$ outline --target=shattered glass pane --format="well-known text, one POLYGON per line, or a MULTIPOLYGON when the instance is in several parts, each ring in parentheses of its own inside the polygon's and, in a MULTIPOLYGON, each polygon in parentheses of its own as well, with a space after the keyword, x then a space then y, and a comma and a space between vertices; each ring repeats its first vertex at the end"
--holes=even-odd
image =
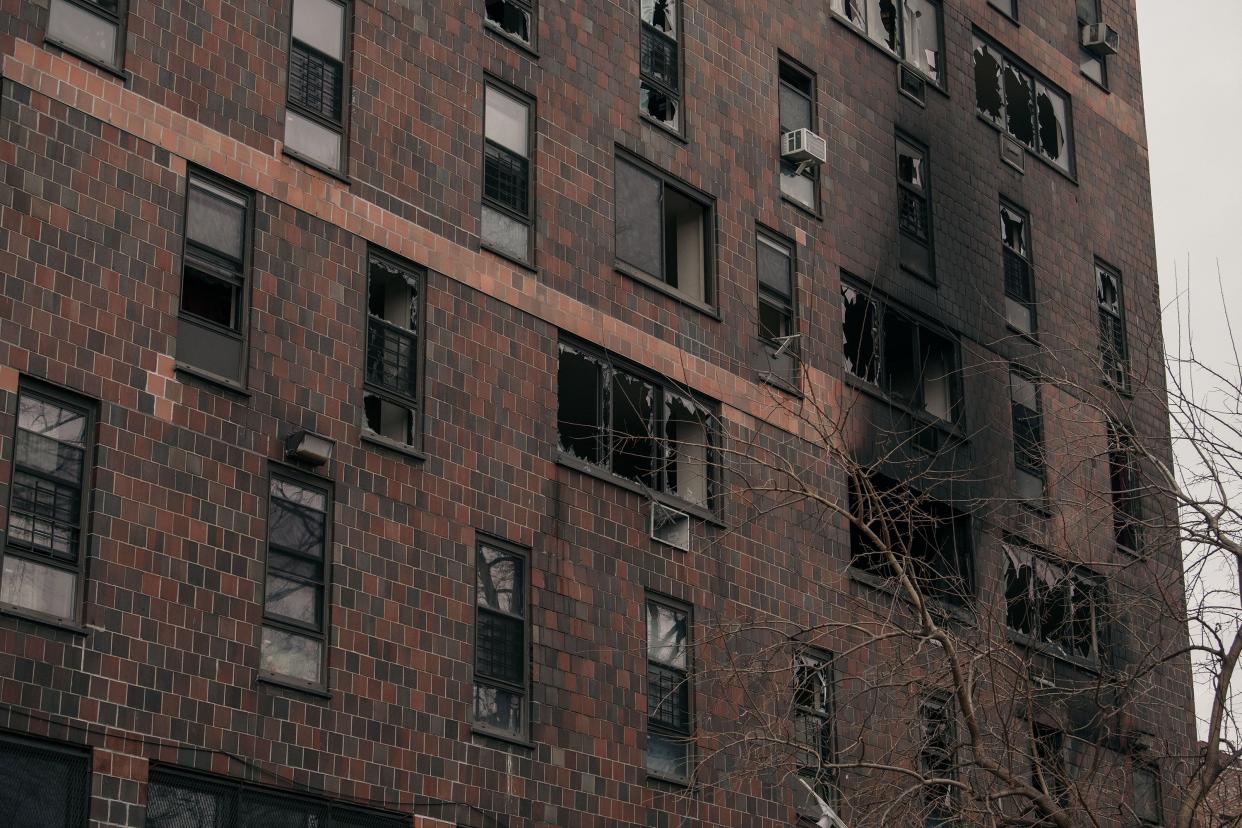
POLYGON ((666 394, 665 436, 667 440, 667 456, 665 460, 665 491, 699 505, 706 505, 708 497, 708 459, 711 446, 709 440, 710 431, 706 413, 690 399, 672 394, 666 394))
POLYGON ((939 4, 928 0, 905 0, 903 11, 904 18, 905 58, 911 65, 936 81, 940 81, 940 64, 941 30, 939 4))
POLYGON ((1001 210, 1001 219, 1002 239, 1005 246, 1025 258, 1030 255, 1027 248, 1026 217, 1002 205, 1001 210))
POLYGON ((597 464, 601 462, 600 443, 602 429, 601 366, 588 356, 563 345, 560 349, 558 375, 558 432, 560 449, 578 459, 597 464))
POLYGON ((1004 105, 1001 80, 1001 63, 988 45, 976 39, 974 47, 974 71, 978 112, 990 121, 999 126, 1002 124, 1004 105))
POLYGON ((883 362, 888 391, 895 397, 904 402, 913 401, 917 393, 919 381, 918 372, 915 360, 916 326, 907 319, 891 311, 886 311, 883 323, 883 362))
POLYGON ((1036 148, 1035 129, 1035 108, 1032 81, 1025 73, 1007 62, 1003 71, 1005 102, 1006 127, 1010 135, 1020 142, 1032 149, 1036 148))
POLYGON ((612 418, 611 470, 617 475, 637 482, 652 489, 657 488, 656 471, 658 441, 654 431, 655 387, 633 376, 616 371, 613 375, 612 390, 612 418))
POLYGON ((678 99, 645 82, 640 85, 640 111, 670 129, 675 131, 679 130, 679 103, 678 99))
POLYGON ((878 317, 875 304, 854 288, 843 286, 843 325, 845 360, 845 368, 853 375, 872 383, 879 382, 878 317))
POLYGON ((852 24, 862 29, 866 30, 866 18, 865 13, 864 0, 832 0, 832 10, 849 20, 852 24))
POLYGON ((530 13, 512 0, 486 0, 486 16, 489 23, 498 27, 507 34, 529 43, 530 39, 530 13))
POLYGON ((677 15, 677 0, 641 0, 641 17, 642 21, 652 26, 656 29, 671 37, 676 37, 677 15))
POLYGON ((1119 281, 1116 276, 1103 268, 1097 268, 1097 300, 1100 308, 1115 316, 1121 316, 1120 291, 1119 281))
POLYGON ((924 189, 924 161, 922 153, 904 142, 898 142, 897 148, 898 154, 898 171, 899 179, 904 183, 920 190, 924 189))
POLYGON ((1041 84, 1037 84, 1037 105, 1039 128, 1039 151, 1046 158, 1064 170, 1069 171, 1067 106, 1063 97, 1041 84))
POLYGON ((871 39, 894 53, 898 53, 898 13, 896 0, 867 0, 868 33, 871 39))

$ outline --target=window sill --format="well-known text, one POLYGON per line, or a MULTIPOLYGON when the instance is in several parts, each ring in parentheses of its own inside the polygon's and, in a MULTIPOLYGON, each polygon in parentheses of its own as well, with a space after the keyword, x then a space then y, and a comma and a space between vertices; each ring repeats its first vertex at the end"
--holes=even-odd
MULTIPOLYGON (((283 156, 323 174, 347 186, 353 185, 348 175, 338 170, 333 169, 283 145, 281 151, 283 156)), ((346 140, 343 135, 342 141, 346 140)))
POLYGON ((624 275, 672 298, 680 303, 697 311, 719 322, 722 318, 717 310, 711 306, 688 297, 657 279, 636 269, 617 261, 614 266, 617 271, 624 275))
POLYGON ((817 206, 813 208, 800 201, 789 196, 782 191, 781 194, 781 201, 788 204, 809 216, 821 222, 823 221, 823 213, 819 206, 822 204, 822 199, 817 199, 817 206))
MULTIPOLYGON (((532 260, 525 260, 518 258, 495 247, 486 242, 481 240, 480 243, 480 249, 490 254, 498 257, 524 270, 536 275, 539 273, 538 269, 532 262, 532 260)), ((533 226, 528 225, 528 226, 533 234, 533 226)))
POLYGON ((9 617, 81 636, 88 635, 90 631, 87 627, 72 621, 57 618, 10 604, 0 604, 0 616, 9 617))
POLYGON ((182 362, 177 362, 174 367, 175 372, 212 386, 214 390, 222 390, 249 399, 254 395, 247 388, 233 381, 207 371, 202 370, 182 362))
POLYGON ((1005 631, 1008 641, 1031 652, 1039 654, 1069 665, 1095 676, 1101 675, 1103 671, 1098 660, 1090 660, 1068 654, 1056 646, 1037 640, 1022 632, 1006 627, 1005 631))
MULTIPOLYGON (((881 577, 858 567, 851 563, 847 571, 849 579, 903 603, 910 604, 910 599, 898 589, 892 579, 881 577)), ((933 615, 954 620, 969 625, 975 623, 975 617, 965 606, 945 598, 941 598, 929 593, 924 593, 924 600, 929 610, 933 615)), ((972 594, 967 600, 975 600, 976 596, 972 594)))
POLYGON ((122 69, 84 54, 72 46, 50 38, 45 38, 43 42, 45 47, 51 47, 84 62, 106 74, 121 81, 124 85, 129 86, 131 79, 129 74, 122 69))
MULTIPOLYGON (((899 264, 899 270, 915 278, 930 287, 938 290, 939 284, 935 276, 935 270, 934 266, 929 267, 929 273, 923 273, 908 266, 903 264, 899 264)), ((929 257, 931 254, 931 250, 929 246, 929 257)), ((928 264, 934 265, 934 261, 928 264)))
MULTIPOLYGON (((1043 165, 1066 179, 1077 187, 1079 183, 1074 174, 1058 166, 1027 146, 1019 143, 1027 157, 1033 158, 1043 165)), ((976 110, 976 119, 1001 135, 1009 135, 1001 127, 982 115, 976 110)))
POLYGON ((395 441, 370 431, 363 426, 361 437, 361 442, 366 443, 385 450, 394 452, 421 463, 428 461, 428 456, 416 448, 395 441))
POLYGON ((1090 84, 1108 95, 1112 94, 1111 89, 1106 84, 1102 83, 1084 72, 1080 71, 1080 75, 1085 78, 1090 84))
POLYGON ((471 725, 471 733, 475 736, 490 741, 500 742, 505 746, 517 747, 527 750, 533 750, 537 746, 528 738, 494 730, 478 725, 471 725))
MULTIPOLYGON (((939 431, 954 443, 963 444, 969 442, 963 423, 944 421, 914 409, 893 399, 877 386, 846 372, 843 377, 845 385, 876 400, 909 417, 920 429, 930 427, 939 431)), ((964 401, 959 401, 958 405, 964 405, 964 401)))
POLYGON ((794 397, 800 400, 804 398, 804 394, 800 388, 793 382, 783 378, 770 370, 759 372, 758 377, 759 382, 770 386, 784 393, 794 397))
POLYGON ((702 506, 659 492, 649 490, 639 484, 613 474, 590 463, 558 450, 556 461, 557 465, 579 472, 606 483, 625 489, 643 498, 653 498, 662 504, 686 513, 718 528, 727 528, 719 515, 702 506))
POLYGON ((266 685, 271 687, 300 693, 324 700, 330 700, 334 697, 325 687, 306 684, 297 680, 266 673, 261 673, 256 680, 259 685, 266 685))
POLYGON ((486 32, 504 43, 517 49, 528 57, 537 61, 540 56, 533 44, 529 43, 514 35, 508 33, 498 26, 485 18, 483 27, 486 32))
POLYGON ((674 130, 651 117, 640 112, 640 121, 656 129, 663 135, 684 145, 688 145, 688 140, 684 133, 684 128, 680 131, 674 130))
POLYGON ((1006 321, 1006 329, 1020 338, 1037 347, 1040 345, 1037 334, 1037 330, 1025 331, 1006 321))
POLYGON ((1132 384, 1128 383, 1124 385, 1117 383, 1106 377, 1101 380, 1100 384, 1126 399, 1134 399, 1134 394, 1132 384))
POLYGON ((834 10, 830 10, 829 16, 839 24, 849 31, 862 38, 869 46, 895 63, 904 65, 926 82, 928 87, 935 90, 947 99, 951 96, 941 82, 932 78, 920 69, 875 41, 863 30, 834 10))
POLYGON ((648 784, 653 784, 655 787, 666 790, 671 793, 677 793, 681 794, 691 790, 693 786, 690 780, 666 776, 646 771, 646 780, 648 784))

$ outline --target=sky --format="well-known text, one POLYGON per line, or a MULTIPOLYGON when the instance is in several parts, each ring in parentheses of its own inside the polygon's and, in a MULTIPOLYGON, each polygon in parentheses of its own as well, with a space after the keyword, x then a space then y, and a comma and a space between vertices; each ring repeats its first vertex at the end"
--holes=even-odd
MULTIPOLYGON (((1175 353, 1179 336, 1184 342, 1185 330, 1193 331, 1197 355, 1206 362, 1238 371, 1229 345, 1223 308, 1230 308, 1238 321, 1234 328, 1242 333, 1242 164, 1235 163, 1242 155, 1242 52, 1236 41, 1242 29, 1242 0, 1137 0, 1140 47, 1152 181, 1157 251, 1168 350, 1175 353), (1192 320, 1179 331, 1177 318, 1192 320)), ((1200 716, 1206 715, 1211 687, 1201 682, 1196 692, 1200 716)))

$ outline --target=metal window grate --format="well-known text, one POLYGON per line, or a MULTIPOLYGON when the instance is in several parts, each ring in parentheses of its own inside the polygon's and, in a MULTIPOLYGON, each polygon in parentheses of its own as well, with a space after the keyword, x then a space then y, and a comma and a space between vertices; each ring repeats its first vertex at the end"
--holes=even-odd
POLYGON ((687 679, 682 672, 648 661, 648 700, 650 720, 682 732, 689 730, 689 688, 687 679))
POLYGON ((12 540, 54 557, 71 561, 77 558, 79 530, 78 522, 81 505, 81 492, 79 488, 64 485, 18 470, 13 475, 12 514, 9 527, 12 540))
POLYGON ((476 670, 479 675, 520 685, 523 680, 523 622, 519 619, 502 616, 480 608, 478 618, 476 670))
POLYGON ((0 778, 5 781, 0 787, 0 813, 4 813, 4 825, 8 828, 86 828, 88 815, 90 771, 89 754, 84 751, 57 748, 22 739, 0 738, 0 778))
POLYGON ((1017 253, 1007 247, 1004 250, 1004 281, 1006 294, 1022 303, 1029 304, 1032 300, 1032 284, 1030 264, 1017 253))
POLYGON ((367 381, 389 391, 411 398, 417 397, 417 340, 413 332, 372 316, 368 321, 368 344, 366 364, 367 381))
POLYGON ((340 122, 342 113, 342 90, 343 68, 340 63, 307 47, 298 41, 293 41, 290 55, 289 82, 288 96, 290 101, 333 122, 340 122))
POLYGON ((926 243, 929 239, 927 202, 925 198, 902 186, 899 190, 899 227, 902 232, 926 243))
POLYGON ((1124 323, 1121 317, 1113 314, 1101 307, 1099 311, 1099 321, 1102 367, 1107 378, 1121 387, 1125 387, 1128 375, 1126 363, 1127 359, 1124 332, 1124 323))
POLYGON ((484 191, 487 197, 523 215, 528 214, 529 196, 529 161, 489 141, 485 147, 484 191))
POLYGON ((1014 402, 1013 407, 1013 425, 1016 463, 1020 467, 1041 474, 1044 469, 1042 423, 1040 412, 1014 402))
POLYGON ((679 68, 677 43, 648 24, 643 22, 641 32, 640 57, 641 74, 664 85, 674 92, 679 91, 679 68))

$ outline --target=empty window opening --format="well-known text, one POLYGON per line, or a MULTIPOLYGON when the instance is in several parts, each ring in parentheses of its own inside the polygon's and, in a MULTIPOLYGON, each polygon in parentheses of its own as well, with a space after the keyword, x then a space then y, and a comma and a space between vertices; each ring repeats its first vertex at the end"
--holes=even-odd
POLYGON ((364 392, 364 428, 370 434, 407 446, 416 444, 420 378, 419 321, 421 274, 373 253, 368 260, 368 290, 366 370, 364 392))
POLYGON ((1028 216, 1016 208, 1003 204, 1000 209, 1003 260, 1006 322, 1013 328, 1024 333, 1033 333, 1036 320, 1033 279, 1030 252, 1030 233, 1028 216))
POLYGON ((115 69, 120 69, 124 46, 124 25, 126 14, 126 0, 51 0, 46 31, 46 39, 76 54, 115 69))
POLYGON ((1068 97, 1039 76, 1027 69, 1000 48, 975 35, 973 55, 977 112, 982 117, 999 128, 1028 149, 1068 173, 1072 168, 1069 133, 1070 119, 1068 97))
POLYGON ((481 237, 484 244, 501 253, 522 262, 528 262, 531 257, 532 188, 531 183, 530 138, 531 111, 528 103, 502 91, 490 82, 485 89, 484 182, 481 237))
POLYGON ((679 0, 640 0, 640 113, 676 133, 681 130, 680 105, 680 72, 681 58, 679 14, 679 0))
POLYGON ((1049 645, 1064 654, 1096 662, 1104 655, 1106 631, 1106 593, 1102 582, 1094 575, 1054 561, 1035 552, 1032 548, 1016 543, 1005 543, 1006 560, 1005 585, 1007 626, 1033 640, 1049 645))
POLYGON ((533 0, 485 0, 485 20, 490 26, 511 37, 528 45, 532 45, 534 29, 532 22, 535 18, 533 0))

